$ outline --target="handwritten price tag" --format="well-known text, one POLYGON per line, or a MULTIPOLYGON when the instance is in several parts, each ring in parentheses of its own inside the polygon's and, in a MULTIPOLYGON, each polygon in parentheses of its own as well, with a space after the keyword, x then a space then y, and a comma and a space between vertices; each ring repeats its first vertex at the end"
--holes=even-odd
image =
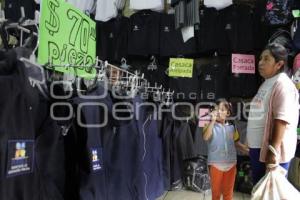
POLYGON ((53 69, 56 71, 73 74, 89 79, 94 77, 97 71, 91 66, 95 63, 96 53, 96 35, 95 22, 79 10, 63 0, 43 0, 41 3, 41 11, 39 33, 39 39, 38 62, 43 65, 50 62, 54 65, 62 66, 68 64, 72 67, 57 67, 53 69), (83 66, 75 68, 71 66, 83 66))

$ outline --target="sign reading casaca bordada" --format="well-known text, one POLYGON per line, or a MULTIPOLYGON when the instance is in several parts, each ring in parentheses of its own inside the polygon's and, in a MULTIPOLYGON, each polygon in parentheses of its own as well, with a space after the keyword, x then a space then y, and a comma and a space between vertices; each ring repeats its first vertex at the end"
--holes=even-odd
POLYGON ((172 77, 184 77, 191 78, 193 75, 193 67, 194 61, 193 59, 179 58, 170 58, 169 67, 169 76, 172 77))
POLYGON ((232 54, 232 73, 249 74, 255 74, 255 56, 253 55, 235 54, 232 54))
POLYGON ((90 78, 94 78, 96 69, 91 66, 95 63, 96 53, 96 35, 95 22, 79 10, 63 0, 43 0, 41 3, 41 9, 39 33, 39 39, 38 62, 43 65, 51 62, 55 66, 53 70, 73 74, 81 77, 90 78), (71 67, 61 67, 61 66, 69 65, 71 67))

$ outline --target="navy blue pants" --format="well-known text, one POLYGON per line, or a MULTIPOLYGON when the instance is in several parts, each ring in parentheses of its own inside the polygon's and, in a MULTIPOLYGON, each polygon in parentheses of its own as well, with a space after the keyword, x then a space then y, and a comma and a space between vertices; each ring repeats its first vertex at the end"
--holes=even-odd
MULTIPOLYGON (((265 175, 266 169, 265 163, 259 161, 260 152, 260 148, 250 148, 250 152, 249 153, 251 165, 252 173, 252 180, 254 185, 265 175)), ((280 166, 288 170, 290 162, 286 163, 280 163, 280 166)))

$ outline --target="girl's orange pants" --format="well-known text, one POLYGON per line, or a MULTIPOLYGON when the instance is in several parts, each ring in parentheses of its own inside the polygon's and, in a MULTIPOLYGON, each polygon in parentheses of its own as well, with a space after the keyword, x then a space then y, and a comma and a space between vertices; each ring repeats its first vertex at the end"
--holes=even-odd
POLYGON ((230 170, 226 171, 225 172, 218 169, 212 165, 210 165, 209 170, 211 180, 212 196, 212 200, 220 200, 221 195, 223 195, 223 200, 232 200, 233 198, 233 192, 235 179, 236 173, 236 165, 231 168, 230 170))

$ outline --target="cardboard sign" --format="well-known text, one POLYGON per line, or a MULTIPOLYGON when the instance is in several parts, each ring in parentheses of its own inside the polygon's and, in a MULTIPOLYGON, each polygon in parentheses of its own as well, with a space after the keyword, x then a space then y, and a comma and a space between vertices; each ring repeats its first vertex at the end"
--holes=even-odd
POLYGON ((193 59, 177 58, 170 58, 169 67, 169 76, 172 77, 186 77, 191 78, 193 75, 193 67, 194 61, 193 59))
POLYGON ((232 54, 232 73, 249 74, 255 74, 255 56, 253 55, 235 54, 232 54))
POLYGON ((47 63, 51 63, 56 66, 64 66, 69 63, 70 67, 55 67, 54 70, 61 72, 74 74, 81 77, 88 78, 93 78, 97 71, 91 66, 95 63, 96 53, 96 35, 95 22, 79 10, 63 0, 43 0, 41 3, 41 10, 39 32, 39 39, 38 62, 43 65, 47 63))
POLYGON ((199 111, 199 117, 198 115, 199 121, 198 126, 201 127, 205 127, 208 123, 209 125, 210 119, 211 118, 209 114, 210 112, 211 111, 207 108, 200 108, 199 111))

